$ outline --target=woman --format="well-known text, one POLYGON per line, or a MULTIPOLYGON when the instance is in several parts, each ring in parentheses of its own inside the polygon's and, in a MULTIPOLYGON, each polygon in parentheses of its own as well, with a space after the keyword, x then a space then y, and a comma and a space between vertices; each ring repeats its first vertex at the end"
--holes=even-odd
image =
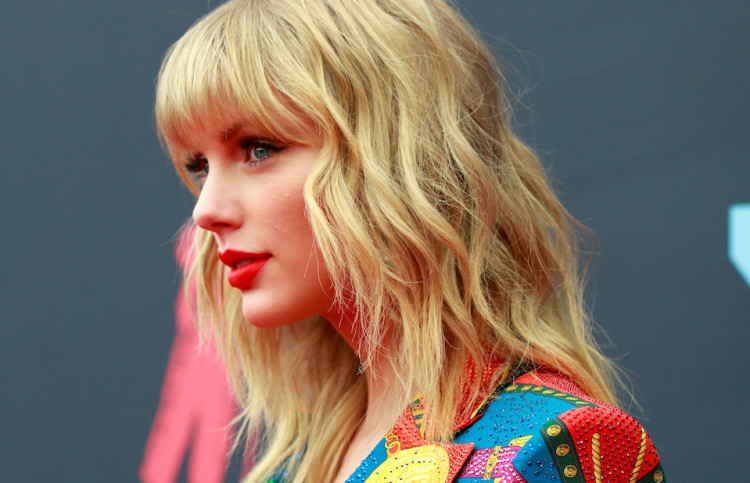
POLYGON ((492 57, 468 23, 441 0, 232 0, 201 19, 168 52, 159 75, 156 99, 156 124, 180 175, 199 197, 192 216, 199 229, 195 239, 196 260, 190 274, 197 285, 198 320, 213 330, 241 405, 244 429, 263 428, 264 440, 249 481, 524 481, 665 481, 653 445, 636 421, 615 407, 615 370, 593 341, 582 301, 575 224, 551 191, 538 160, 509 129, 508 112, 492 57))

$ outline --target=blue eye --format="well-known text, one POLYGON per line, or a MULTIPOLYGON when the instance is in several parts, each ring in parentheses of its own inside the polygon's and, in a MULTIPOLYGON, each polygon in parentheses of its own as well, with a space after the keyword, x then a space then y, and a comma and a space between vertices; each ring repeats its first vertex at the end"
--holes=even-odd
POLYGON ((260 145, 253 147, 251 151, 252 157, 259 160, 264 158, 271 154, 271 150, 266 146, 263 146, 260 145))
POLYGON ((192 157, 185 161, 184 165, 186 170, 192 174, 197 178, 202 180, 208 175, 209 169, 209 162, 205 157, 201 156, 192 157))
POLYGON ((255 139, 250 139, 243 142, 243 147, 245 150, 245 161, 249 166, 254 166, 266 160, 275 154, 283 150, 284 148, 276 145, 267 141, 255 139))

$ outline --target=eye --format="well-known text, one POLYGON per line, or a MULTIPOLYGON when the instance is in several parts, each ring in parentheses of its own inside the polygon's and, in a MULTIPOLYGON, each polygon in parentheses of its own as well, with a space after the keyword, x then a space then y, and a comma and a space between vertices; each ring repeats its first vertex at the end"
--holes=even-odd
POLYGON ((185 161, 185 169, 201 182, 205 179, 209 172, 209 162, 205 157, 201 156, 195 156, 197 157, 192 157, 185 161))
POLYGON ((245 162, 250 166, 255 166, 265 161, 275 154, 283 150, 285 148, 268 141, 256 139, 247 139, 242 142, 242 146, 245 151, 245 162))

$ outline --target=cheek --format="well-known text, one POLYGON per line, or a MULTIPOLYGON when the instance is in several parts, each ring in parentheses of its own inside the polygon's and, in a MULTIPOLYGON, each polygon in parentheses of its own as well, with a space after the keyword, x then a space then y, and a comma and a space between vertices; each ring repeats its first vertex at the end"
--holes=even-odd
POLYGON ((268 209, 265 214, 266 221, 269 227, 275 232, 284 234, 290 237, 287 241, 294 242, 298 239, 308 239, 312 236, 308 220, 306 214, 306 207, 301 190, 297 191, 292 191, 279 195, 275 195, 267 204, 268 209))

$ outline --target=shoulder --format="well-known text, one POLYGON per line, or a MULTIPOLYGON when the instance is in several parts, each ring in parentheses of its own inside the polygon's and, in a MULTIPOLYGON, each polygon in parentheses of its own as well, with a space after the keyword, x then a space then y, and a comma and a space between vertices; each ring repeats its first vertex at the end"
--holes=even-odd
POLYGON ((530 372, 516 379, 510 384, 500 389, 483 404, 476 418, 456 435, 455 443, 472 443, 474 448, 457 480, 464 483, 499 478, 503 481, 525 481, 530 483, 559 479, 564 482, 666 482, 655 447, 641 425, 625 411, 587 396, 579 386, 563 375, 541 372, 530 372))

